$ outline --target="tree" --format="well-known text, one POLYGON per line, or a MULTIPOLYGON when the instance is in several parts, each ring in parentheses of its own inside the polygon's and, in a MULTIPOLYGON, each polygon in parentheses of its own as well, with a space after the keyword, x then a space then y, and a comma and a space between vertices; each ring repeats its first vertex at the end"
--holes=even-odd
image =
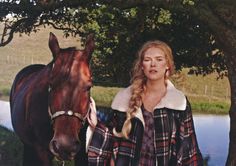
POLYGON ((145 41, 151 39, 156 35, 160 39, 168 42, 172 47, 176 56, 177 69, 184 67, 191 67, 193 73, 200 74, 207 74, 217 70, 220 76, 227 74, 230 82, 231 88, 230 127, 230 143, 228 157, 226 165, 236 165, 236 76, 235 72, 236 60, 233 55, 236 53, 236 12, 235 14, 236 2, 233 0, 174 0, 100 0, 96 1, 86 0, 81 1, 73 0, 2 0, 0 3, 0 19, 4 26, 4 30, 2 34, 0 46, 4 46, 12 40, 14 33, 26 33, 37 32, 39 25, 50 25, 56 28, 64 31, 66 36, 71 35, 75 36, 77 35, 84 36, 89 32, 94 32, 97 37, 97 49, 92 66, 96 66, 95 74, 99 80, 106 80, 113 81, 120 84, 126 84, 129 76, 127 73, 131 66, 135 53, 140 45, 145 41), (191 60, 193 58, 197 59, 195 61, 191 60), (224 72, 227 67, 227 73, 224 72))

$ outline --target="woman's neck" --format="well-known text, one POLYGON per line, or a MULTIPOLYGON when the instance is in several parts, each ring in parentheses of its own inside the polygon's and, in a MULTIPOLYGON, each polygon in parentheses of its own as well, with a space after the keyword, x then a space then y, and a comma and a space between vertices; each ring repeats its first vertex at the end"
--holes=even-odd
POLYGON ((157 80, 151 81, 153 80, 148 80, 146 84, 146 91, 147 93, 151 93, 155 92, 153 93, 160 92, 158 93, 165 91, 166 91, 166 86, 165 79, 159 79, 161 80, 157 80))
POLYGON ((155 107, 162 99, 166 94, 167 90, 166 83, 165 84, 165 79, 161 80, 157 80, 153 81, 149 80, 147 81, 145 90, 142 97, 142 102, 146 110, 150 112, 153 112, 155 107))

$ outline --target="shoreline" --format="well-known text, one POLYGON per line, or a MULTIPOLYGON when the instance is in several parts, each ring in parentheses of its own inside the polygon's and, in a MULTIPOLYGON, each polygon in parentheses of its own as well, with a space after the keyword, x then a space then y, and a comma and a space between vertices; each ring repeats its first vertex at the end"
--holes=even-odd
MULTIPOLYGON (((228 115, 229 113, 230 105, 229 103, 219 102, 213 101, 215 102, 209 102, 195 101, 191 101, 190 99, 190 103, 192 108, 192 113, 195 114, 204 114, 209 115, 207 114, 220 115, 228 115)), ((108 105, 109 106, 110 105, 108 101, 102 101, 96 100, 96 96, 94 98, 95 102, 96 101, 96 105, 97 109, 101 108, 102 109, 109 109, 108 105)), ((10 103, 9 102, 9 100, 5 100, 1 98, 0 97, 0 102, 10 103)), ((1 105, 0 107, 0 111, 2 109, 1 105)))

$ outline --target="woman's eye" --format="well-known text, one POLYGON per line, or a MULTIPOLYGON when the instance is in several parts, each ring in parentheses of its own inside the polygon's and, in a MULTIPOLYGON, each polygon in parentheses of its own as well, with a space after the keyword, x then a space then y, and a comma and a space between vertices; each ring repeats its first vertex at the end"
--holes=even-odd
POLYGON ((157 61, 163 61, 165 59, 161 58, 157 58, 157 61))

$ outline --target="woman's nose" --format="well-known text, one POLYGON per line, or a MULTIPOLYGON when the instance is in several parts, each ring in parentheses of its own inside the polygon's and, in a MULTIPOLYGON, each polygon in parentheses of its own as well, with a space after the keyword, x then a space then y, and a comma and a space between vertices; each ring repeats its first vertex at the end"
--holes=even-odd
POLYGON ((156 66, 156 64, 155 60, 151 60, 151 66, 156 66))

